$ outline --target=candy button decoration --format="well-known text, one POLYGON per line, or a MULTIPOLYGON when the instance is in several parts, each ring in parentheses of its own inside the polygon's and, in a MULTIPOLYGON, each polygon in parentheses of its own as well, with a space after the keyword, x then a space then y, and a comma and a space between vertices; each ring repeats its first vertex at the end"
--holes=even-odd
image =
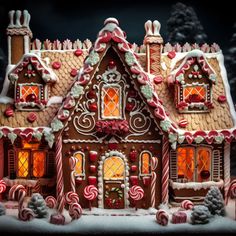
POLYGON ((227 99, 226 96, 222 95, 220 95, 217 100, 218 100, 219 103, 225 103, 227 99))
POLYGON ((32 123, 37 120, 37 116, 35 112, 30 112, 27 117, 27 120, 31 123, 32 123))
POLYGON ((74 53, 74 55, 78 57, 82 55, 83 53, 82 49, 77 49, 74 53))
POLYGON ((74 77, 77 75, 77 69, 72 69, 70 73, 71 76, 74 77))
POLYGON ((169 220, 169 216, 166 211, 165 211, 161 209, 162 210, 158 210, 156 214, 156 219, 157 223, 163 226, 166 226, 168 224, 169 220))
POLYGON ((7 107, 4 113, 5 116, 8 117, 12 117, 14 115, 14 111, 12 107, 8 107, 8 109, 7 107))
POLYGON ((185 128, 188 124, 187 120, 183 118, 184 119, 179 120, 178 125, 180 126, 178 127, 185 128))
POLYGON ((181 202, 181 208, 186 209, 184 210, 189 210, 193 209, 194 205, 193 202, 192 202, 189 200, 185 200, 181 202))
POLYGON ((61 65, 61 63, 59 62, 53 62, 52 64, 52 68, 56 70, 60 69, 61 65))
POLYGON ((170 51, 172 52, 168 52, 167 56, 171 59, 173 59, 176 55, 175 51, 170 51))

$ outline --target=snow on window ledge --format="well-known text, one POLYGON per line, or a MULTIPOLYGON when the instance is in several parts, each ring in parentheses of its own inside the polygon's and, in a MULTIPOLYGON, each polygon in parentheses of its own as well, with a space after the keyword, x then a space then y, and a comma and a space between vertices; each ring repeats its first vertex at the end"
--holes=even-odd
POLYGON ((36 179, 9 179, 8 177, 4 177, 3 179, 6 183, 6 185, 11 187, 16 184, 20 184, 24 186, 31 187, 31 188, 35 186, 38 180, 39 180, 41 185, 47 185, 51 183, 51 182, 55 182, 55 179, 44 178, 36 179))
POLYGON ((196 191, 202 189, 206 189, 212 187, 210 186, 215 186, 219 188, 222 188, 224 186, 224 182, 221 178, 218 182, 213 181, 201 182, 193 182, 183 183, 175 182, 172 180, 170 180, 170 186, 174 189, 180 190, 181 189, 194 189, 196 191))

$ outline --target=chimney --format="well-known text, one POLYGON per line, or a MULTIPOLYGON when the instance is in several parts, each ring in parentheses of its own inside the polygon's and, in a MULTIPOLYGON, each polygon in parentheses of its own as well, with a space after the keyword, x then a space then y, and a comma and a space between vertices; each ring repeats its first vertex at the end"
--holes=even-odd
POLYGON ((27 10, 22 11, 18 10, 16 11, 11 11, 9 12, 9 16, 10 22, 7 28, 8 44, 8 64, 17 64, 21 58, 25 53, 29 53, 30 43, 32 37, 32 33, 29 27, 30 17, 30 15, 27 10))
POLYGON ((160 31, 161 26, 159 22, 160 21, 154 20, 156 21, 152 22, 150 20, 145 23, 145 27, 146 33, 144 40, 144 44, 146 45, 146 71, 149 73, 156 75, 156 76, 161 74, 161 55, 163 42, 163 38, 161 36, 159 31, 160 31))

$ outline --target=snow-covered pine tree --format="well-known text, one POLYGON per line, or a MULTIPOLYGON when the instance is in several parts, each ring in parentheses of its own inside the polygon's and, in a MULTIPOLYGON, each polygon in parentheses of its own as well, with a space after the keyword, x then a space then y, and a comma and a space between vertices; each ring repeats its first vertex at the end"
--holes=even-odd
POLYGON ((212 186, 208 192, 204 200, 204 204, 209 210, 212 215, 219 215, 224 216, 225 214, 225 210, 223 197, 218 187, 212 186))
POLYGON ((168 41, 172 44, 177 44, 175 43, 183 44, 187 42, 191 44, 195 43, 202 44, 206 42, 207 36, 204 31, 203 27, 200 22, 193 8, 185 5, 185 4, 179 2, 172 6, 172 8, 171 15, 167 22, 168 41))
POLYGON ((236 22, 233 27, 233 34, 230 40, 230 46, 225 56, 225 63, 227 71, 228 78, 230 86, 231 94, 235 105, 236 103, 236 69, 235 71, 236 65, 236 22))
POLYGON ((6 210, 4 205, 1 203, 0 204, 0 216, 5 215, 6 214, 6 210))
POLYGON ((28 204, 28 207, 33 210, 33 211, 35 214, 37 218, 42 218, 47 217, 48 211, 45 200, 44 199, 39 193, 35 193, 33 194, 32 194, 31 198, 28 204))
POLYGON ((195 205, 191 214, 191 220, 193 224, 204 224, 208 223, 211 216, 211 214, 206 206, 200 205, 196 206, 195 205))

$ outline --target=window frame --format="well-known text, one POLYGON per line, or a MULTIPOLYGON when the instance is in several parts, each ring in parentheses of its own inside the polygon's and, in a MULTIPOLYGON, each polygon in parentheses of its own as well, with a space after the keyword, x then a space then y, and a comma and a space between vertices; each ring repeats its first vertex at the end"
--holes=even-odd
POLYGON ((201 183, 203 182, 214 181, 213 178, 213 161, 214 163, 213 156, 213 148, 212 146, 204 145, 199 146, 191 145, 183 145, 185 146, 180 146, 176 148, 176 178, 175 182, 180 182, 186 180, 187 184, 189 182, 195 182, 201 183), (193 175, 193 180, 191 181, 191 180, 189 181, 186 177, 182 178, 184 179, 178 178, 178 148, 187 148, 187 147, 191 148, 194 150, 194 154, 193 159, 194 157, 193 164, 194 162, 193 175), (204 181, 198 181, 198 175, 201 173, 198 173, 198 158, 198 151, 202 149, 207 149, 207 152, 208 150, 210 154, 209 155, 210 163, 209 168, 210 176, 208 180, 204 181))
POLYGON ((28 179, 34 179, 43 178, 47 176, 47 172, 48 172, 47 168, 48 154, 47 150, 43 150, 37 149, 38 150, 33 150, 29 148, 17 148, 16 153, 16 176, 17 178, 28 179), (39 177, 34 176, 33 173, 34 169, 33 162, 33 154, 37 152, 44 152, 45 154, 44 168, 44 172, 43 176, 39 177), (19 153, 22 151, 27 151, 29 153, 28 170, 28 175, 25 177, 19 176, 18 171, 19 173, 18 159, 19 161, 19 153))
POLYGON ((85 173, 85 153, 81 152, 82 151, 78 151, 73 154, 74 159, 75 157, 77 160, 74 171, 75 175, 75 177, 82 177, 80 178, 85 179, 86 174, 85 173), (76 171, 76 166, 78 162, 78 159, 76 156, 76 154, 80 154, 82 157, 82 166, 81 170, 82 168, 82 172, 81 174, 77 174, 76 171))
POLYGON ((140 177, 151 176, 152 174, 151 164, 151 160, 153 156, 151 152, 148 150, 144 150, 140 153, 139 158, 139 175, 140 177), (151 172, 147 174, 143 174, 142 171, 142 167, 143 163, 142 160, 142 156, 144 153, 148 153, 149 155, 149 172, 151 172))
POLYGON ((123 115, 122 108, 123 104, 122 87, 118 84, 111 83, 107 84, 103 84, 101 87, 101 90, 100 95, 101 101, 100 105, 101 109, 101 113, 100 115, 102 120, 120 119, 123 119, 123 115), (104 116, 104 107, 105 105, 104 100, 106 93, 105 95, 104 89, 106 89, 107 88, 118 88, 119 92, 119 116, 104 116))

